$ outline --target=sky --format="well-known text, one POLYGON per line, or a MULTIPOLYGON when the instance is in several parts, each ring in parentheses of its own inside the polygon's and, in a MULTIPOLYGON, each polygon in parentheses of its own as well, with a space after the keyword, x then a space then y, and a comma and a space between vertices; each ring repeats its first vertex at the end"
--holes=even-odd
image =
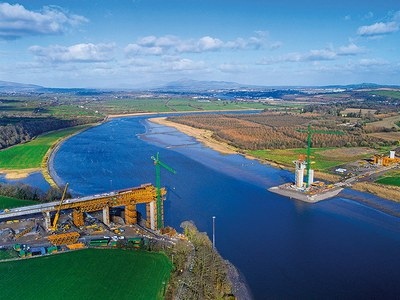
POLYGON ((281 86, 348 84, 359 83, 400 84, 400 1, 318 0, 278 0, 110 0, 29 0, 4 2, 0 1, 0 80, 41 85, 48 87, 117 88, 136 88, 161 85, 173 81, 184 79, 222 81, 229 81, 252 85, 281 86))

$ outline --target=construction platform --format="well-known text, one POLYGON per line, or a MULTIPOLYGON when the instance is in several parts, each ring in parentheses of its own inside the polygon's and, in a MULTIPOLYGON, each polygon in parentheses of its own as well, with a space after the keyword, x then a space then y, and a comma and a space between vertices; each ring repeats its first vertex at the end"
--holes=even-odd
POLYGON ((343 188, 339 186, 335 186, 331 188, 323 188, 318 190, 310 191, 305 190, 303 191, 298 189, 291 183, 287 183, 282 185, 274 187, 268 188, 269 191, 280 195, 310 203, 314 203, 331 198, 338 195, 343 189, 343 188))

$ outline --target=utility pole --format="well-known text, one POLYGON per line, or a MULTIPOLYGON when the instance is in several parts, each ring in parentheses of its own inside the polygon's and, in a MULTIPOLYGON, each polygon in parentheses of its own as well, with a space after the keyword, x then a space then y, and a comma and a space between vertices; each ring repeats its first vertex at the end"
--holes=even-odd
POLYGON ((213 243, 213 248, 215 248, 215 219, 216 217, 214 216, 212 217, 213 221, 213 236, 212 240, 213 238, 212 245, 213 243))

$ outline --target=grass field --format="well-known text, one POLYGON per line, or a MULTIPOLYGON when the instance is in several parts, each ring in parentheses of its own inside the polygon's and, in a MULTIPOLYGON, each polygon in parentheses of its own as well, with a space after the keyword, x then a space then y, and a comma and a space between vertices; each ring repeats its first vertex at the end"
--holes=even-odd
MULTIPOLYGON (((363 158, 367 158, 371 156, 373 151, 366 148, 312 148, 311 150, 312 160, 316 163, 311 165, 313 169, 323 171, 333 167, 341 165, 345 163, 352 162, 363 158)), ((306 149, 300 148, 295 149, 275 150, 265 150, 249 151, 248 153, 258 158, 270 160, 283 165, 294 167, 292 161, 297 160, 300 154, 306 154, 306 149)))
POLYGON ((395 99, 400 99, 400 91, 398 90, 382 90, 378 91, 373 91, 368 93, 377 95, 389 97, 395 99))
POLYGON ((138 99, 117 99, 98 102, 93 102, 87 105, 87 106, 93 110, 97 110, 101 113, 106 114, 134 113, 139 112, 163 112, 196 111, 219 110, 229 110, 252 109, 263 109, 267 107, 263 104, 259 103, 237 103, 230 101, 220 101, 200 102, 192 99, 184 98, 159 99, 145 98, 140 98, 138 99))
POLYGON ((0 151, 0 168, 12 170, 13 169, 19 169, 40 168, 43 157, 52 145, 57 142, 58 139, 62 138, 74 133, 79 130, 89 127, 91 125, 82 125, 57 131, 42 135, 33 140, 29 142, 24 144, 20 144, 16 146, 0 151))
POLYGON ((26 200, 23 200, 9 197, 1 196, 0 194, 0 209, 11 208, 23 206, 38 204, 38 202, 26 200))
POLYGON ((391 185, 396 186, 400 186, 400 171, 390 171, 386 173, 384 177, 379 178, 376 182, 377 183, 391 185))
POLYGON ((7 259, 17 258, 18 257, 18 253, 16 251, 12 250, 2 250, 4 249, 0 250, 0 260, 7 259))
POLYGON ((400 186, 400 176, 398 177, 385 177, 377 180, 376 182, 382 184, 392 185, 396 186, 400 186))
POLYGON ((12 261, 0 263, 0 273, 4 275, 0 277, 0 299, 72 299, 76 300, 105 299, 133 299, 137 300, 158 299, 163 299, 164 290, 167 286, 172 268, 172 264, 164 254, 135 251, 116 249, 87 249, 68 253, 33 259, 12 261))

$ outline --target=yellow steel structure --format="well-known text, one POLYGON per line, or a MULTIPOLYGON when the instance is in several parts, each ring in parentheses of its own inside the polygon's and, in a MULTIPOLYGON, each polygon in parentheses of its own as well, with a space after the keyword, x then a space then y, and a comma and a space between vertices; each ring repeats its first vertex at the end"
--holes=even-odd
POLYGON ((31 226, 27 228, 17 234, 16 234, 14 238, 17 239, 23 236, 31 231, 33 227, 31 226))
POLYGON ((78 240, 80 235, 76 232, 69 232, 71 233, 56 234, 49 236, 48 237, 49 241, 54 245, 56 246, 63 245, 73 244, 77 243, 78 240))
MULTIPOLYGON (((84 226, 84 213, 86 212, 103 211, 103 222, 108 226, 110 222, 109 213, 109 207, 125 207, 125 223, 128 225, 137 223, 137 217, 136 204, 146 204, 146 211, 147 227, 151 229, 157 229, 157 190, 152 184, 143 184, 141 186, 98 196, 94 196, 90 199, 85 198, 78 202, 79 199, 73 199, 73 201, 61 203, 61 210, 72 209, 73 222, 75 226, 79 227, 84 226)), ((165 188, 161 188, 161 195, 163 199, 166 194, 165 188)), ((161 201, 162 218, 163 216, 163 206, 161 201)), ((47 212, 49 215, 50 211, 47 212)))
POLYGON ((385 166, 388 166, 394 163, 396 163, 400 162, 400 159, 396 157, 392 158, 389 157, 382 154, 375 154, 373 160, 374 158, 374 164, 385 166))
POLYGON ((51 229, 51 230, 55 231, 59 228, 57 228, 57 224, 59 217, 59 215, 61 210, 62 204, 65 198, 69 183, 67 183, 64 189, 60 202, 58 209, 55 215, 51 229))

